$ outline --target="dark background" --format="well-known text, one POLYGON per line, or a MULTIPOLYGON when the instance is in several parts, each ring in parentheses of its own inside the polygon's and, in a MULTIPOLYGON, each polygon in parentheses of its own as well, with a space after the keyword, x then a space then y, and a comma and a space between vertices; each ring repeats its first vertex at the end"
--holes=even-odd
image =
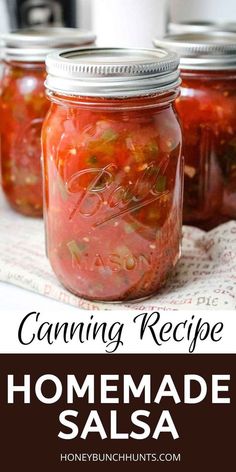
POLYGON ((42 25, 48 25, 74 27, 76 26, 76 7, 77 3, 76 0, 11 0, 7 2, 7 7, 12 29, 42 25))
POLYGON ((235 454, 235 414, 236 410, 235 399, 236 388, 235 373, 235 355, 0 355, 0 414, 1 436, 1 470, 48 471, 73 470, 94 471, 96 466, 106 470, 139 470, 204 471, 234 470, 235 454), (130 374, 139 382, 142 374, 152 374, 154 396, 164 373, 172 375, 180 396, 183 391, 183 375, 194 373, 202 376, 209 381, 212 374, 231 374, 230 395, 232 400, 230 405, 211 405, 211 387, 205 402, 195 405, 174 404, 173 400, 165 399, 159 405, 143 404, 142 399, 134 399, 131 405, 99 405, 99 397, 94 405, 88 405, 86 399, 79 399, 76 404, 67 406, 64 397, 57 403, 52 405, 42 405, 34 395, 34 383, 40 376, 49 373, 58 376, 63 383, 68 374, 78 375, 78 381, 82 382, 84 376, 90 373, 95 374, 99 378, 99 374, 130 374), (95 409, 99 410, 102 421, 108 425, 109 413, 111 409, 119 409, 119 432, 131 432, 129 419, 130 413, 140 408, 150 410, 152 419, 147 421, 154 427, 163 409, 169 409, 181 439, 174 441, 170 434, 162 434, 158 440, 148 439, 142 441, 132 440, 101 440, 96 434, 90 435, 86 441, 79 438, 69 441, 61 440, 57 436, 61 428, 58 418, 61 411, 68 409, 80 410, 76 421, 82 428, 90 410, 95 409), (181 462, 119 463, 82 463, 76 462, 60 463, 60 453, 99 452, 113 452, 139 453, 150 452, 181 453, 182 458, 181 462), (6 379, 8 374, 15 374, 15 381, 22 385, 24 374, 31 374, 32 400, 30 405, 23 405, 23 395, 17 393, 17 403, 13 405, 6 405, 6 379))

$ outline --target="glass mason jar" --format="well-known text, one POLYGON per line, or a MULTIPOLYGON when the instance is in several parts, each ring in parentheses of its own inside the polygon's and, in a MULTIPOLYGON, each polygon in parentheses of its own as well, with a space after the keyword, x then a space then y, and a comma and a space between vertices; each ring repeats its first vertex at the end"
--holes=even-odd
POLYGON ((173 104, 178 94, 179 84, 178 60, 176 56, 161 50, 100 49, 83 50, 50 55, 47 60, 48 77, 46 83, 52 104, 43 126, 42 136, 45 185, 45 216, 48 254, 53 270, 62 284, 75 294, 91 300, 116 301, 139 299, 152 295, 165 284, 180 256, 182 213, 182 187, 183 167, 181 157, 181 131, 173 104))
POLYGON ((209 230, 220 224, 236 217, 236 35, 224 33, 206 33, 204 34, 188 34, 168 36, 161 41, 157 40, 156 44, 164 45, 179 53, 182 83, 180 96, 176 102, 176 108, 181 119, 183 131, 183 151, 185 163, 184 172, 185 176, 184 189, 184 223, 198 226, 205 230, 209 230))
POLYGON ((20 213, 30 216, 42 216, 42 184, 41 157, 41 129, 43 121, 49 107, 49 102, 46 97, 44 83, 46 77, 45 62, 45 57, 52 49, 70 45, 91 44, 94 40, 94 36, 90 33, 75 29, 59 28, 39 28, 41 29, 22 30, 3 36, 4 44, 4 70, 1 89, 1 162, 2 186, 6 197, 11 206, 20 213))

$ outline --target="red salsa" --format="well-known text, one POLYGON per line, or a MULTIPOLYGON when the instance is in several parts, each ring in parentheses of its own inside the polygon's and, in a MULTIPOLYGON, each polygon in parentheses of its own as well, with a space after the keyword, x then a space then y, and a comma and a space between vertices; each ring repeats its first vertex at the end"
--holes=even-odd
POLYGON ((181 95, 177 100, 176 107, 181 119, 183 130, 183 152, 185 160, 184 174, 185 178, 184 205, 184 222, 190 224, 196 224, 206 230, 210 229, 230 219, 236 219, 236 72, 202 72, 182 71, 182 80, 181 95))
POLYGON ((41 145, 40 140, 42 123, 49 107, 44 90, 45 72, 45 64, 36 64, 30 67, 26 64, 22 63, 8 63, 5 67, 2 89, 1 110, 2 119, 1 130, 1 154, 2 186, 9 203, 15 209, 26 215, 39 216, 42 214, 42 175, 40 158, 41 156, 41 145))
POLYGON ((11 206, 20 213, 30 216, 41 216, 43 211, 41 151, 41 130, 43 121, 49 108, 49 102, 46 97, 44 83, 46 76, 45 59, 47 54, 53 49, 62 48, 69 44, 75 46, 93 43, 94 37, 91 33, 77 29, 57 28, 32 28, 28 30, 23 29, 3 36, 4 46, 4 70, 1 95, 1 162, 2 186, 6 197, 11 206))
POLYGON ((72 292, 83 297, 95 300, 114 301, 138 299, 152 295, 165 284, 180 256, 183 168, 181 158, 181 130, 173 106, 177 88, 169 92, 136 98, 108 98, 68 97, 54 93, 51 94, 52 105, 43 127, 42 135, 45 179, 45 209, 48 255, 53 268, 60 281, 72 292))
POLYGON ((181 93, 176 102, 176 108, 182 122, 183 136, 183 154, 185 163, 184 172, 184 205, 183 220, 185 224, 195 225, 205 230, 209 230, 231 219, 236 219, 236 46, 235 35, 229 33, 215 32, 168 35, 162 40, 154 41, 157 46, 164 46, 178 53, 180 57, 180 70, 182 82, 181 93))

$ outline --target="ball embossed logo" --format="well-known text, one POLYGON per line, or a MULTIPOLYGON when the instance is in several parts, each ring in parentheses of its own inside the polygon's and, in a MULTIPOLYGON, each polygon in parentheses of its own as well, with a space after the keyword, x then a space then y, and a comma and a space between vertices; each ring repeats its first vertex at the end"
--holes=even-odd
POLYGON ((131 213, 156 201, 165 195, 170 194, 165 184, 166 178, 165 173, 169 163, 169 159, 165 157, 160 163, 152 162, 146 165, 139 173, 135 180, 125 181, 122 173, 120 173, 116 165, 112 163, 103 168, 90 168, 82 170, 76 173, 69 178, 66 185, 68 193, 78 195, 78 199, 71 212, 70 219, 73 219, 77 213, 86 218, 97 216, 94 226, 97 227, 121 216, 127 213, 131 213))

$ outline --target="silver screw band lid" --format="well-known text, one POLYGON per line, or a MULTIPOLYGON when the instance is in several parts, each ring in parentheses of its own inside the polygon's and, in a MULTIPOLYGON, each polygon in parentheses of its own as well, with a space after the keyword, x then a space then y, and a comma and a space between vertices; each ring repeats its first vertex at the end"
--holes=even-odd
POLYGON ((49 90, 63 94, 85 96, 98 96, 109 97, 136 96, 156 93, 177 87, 180 83, 178 67, 179 65, 179 60, 177 55, 163 49, 137 49, 115 48, 82 48, 84 49, 69 50, 51 54, 46 58, 46 63, 48 75, 46 81, 46 86, 49 90))
POLYGON ((154 39, 154 45, 157 47, 165 47, 177 53, 180 58, 180 65, 181 69, 215 70, 221 70, 236 69, 236 34, 232 33, 217 32, 200 33, 187 33, 172 35, 168 35, 161 39, 154 39))
POLYGON ((3 58, 7 60, 21 61, 44 62, 47 55, 48 54, 56 49, 59 50, 63 48, 84 46, 93 44, 95 42, 96 36, 89 31, 76 28, 50 27, 35 27, 37 28, 32 28, 17 30, 10 33, 1 35, 0 38, 3 44, 3 58))
POLYGON ((171 21, 168 25, 168 34, 199 33, 205 33, 213 31, 230 32, 236 32, 236 23, 231 23, 204 21, 185 21, 177 23, 171 21))

